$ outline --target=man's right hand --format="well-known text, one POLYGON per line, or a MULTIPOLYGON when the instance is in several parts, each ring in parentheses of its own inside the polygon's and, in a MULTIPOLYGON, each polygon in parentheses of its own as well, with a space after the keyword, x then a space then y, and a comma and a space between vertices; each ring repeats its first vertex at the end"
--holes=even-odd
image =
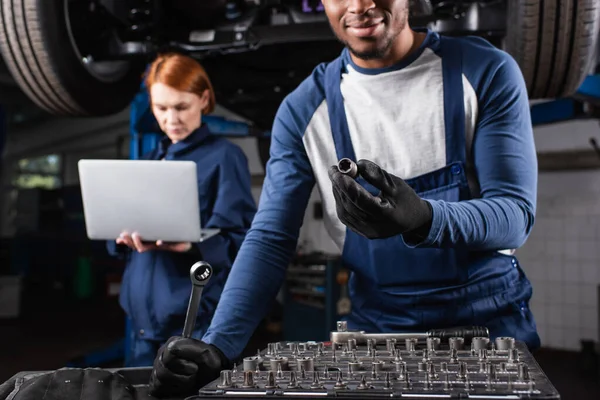
POLYGON ((159 350, 155 359, 150 380, 150 394, 156 397, 188 396, 193 394, 202 387, 219 377, 221 370, 228 368, 229 362, 220 350, 214 346, 195 339, 179 337, 171 337, 159 350))
POLYGON ((214 346, 195 339, 186 338, 176 336, 171 338, 159 349, 155 359, 150 380, 150 394, 156 397, 189 396, 202 387, 218 378, 221 371, 228 368, 229 362, 223 353, 214 346))

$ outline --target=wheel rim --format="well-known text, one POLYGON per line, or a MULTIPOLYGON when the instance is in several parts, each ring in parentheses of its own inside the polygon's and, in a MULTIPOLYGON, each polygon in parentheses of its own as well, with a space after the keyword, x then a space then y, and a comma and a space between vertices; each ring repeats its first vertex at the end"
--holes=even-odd
MULTIPOLYGON (((130 70, 130 62, 121 60, 109 61, 95 61, 87 48, 91 46, 85 39, 85 32, 81 28, 85 25, 84 21, 93 20, 93 11, 94 3, 83 4, 83 2, 70 0, 63 0, 64 12, 67 31, 73 49, 77 57, 88 73, 98 80, 105 83, 115 83, 122 79, 130 70), (74 22, 74 18, 78 18, 80 23, 74 22)), ((95 21, 92 27, 99 23, 95 21)), ((98 25, 102 26, 101 21, 98 25)))

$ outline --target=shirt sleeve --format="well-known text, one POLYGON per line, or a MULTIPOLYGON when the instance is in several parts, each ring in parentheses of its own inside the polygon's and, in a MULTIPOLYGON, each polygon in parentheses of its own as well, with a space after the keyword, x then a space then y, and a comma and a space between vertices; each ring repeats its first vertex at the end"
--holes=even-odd
POLYGON ((472 147, 473 162, 480 188, 480 197, 468 201, 452 202, 429 200, 433 210, 432 226, 427 238, 422 242, 411 246, 451 247, 457 245, 464 245, 473 250, 490 250, 513 249, 523 246, 534 224, 537 189, 537 162, 527 90, 520 69, 512 57, 502 52, 490 78, 478 85, 479 115, 472 147))
POLYGON ((195 247, 200 253, 203 259, 216 268, 230 268, 255 214, 256 207, 251 190, 251 177, 246 156, 238 146, 229 146, 222 162, 219 166, 217 181, 217 194, 209 218, 204 227, 208 229, 213 228, 221 229, 218 234, 202 242, 196 243, 195 247))
POLYGON ((303 128, 298 124, 288 100, 284 101, 278 111, 273 124, 270 152, 270 158, 267 164, 266 173, 257 213, 238 254, 224 289, 210 327, 203 338, 205 342, 216 345, 231 361, 239 356, 259 323, 269 309, 283 282, 288 264, 296 248, 299 232, 314 183, 314 177, 302 141, 303 128))

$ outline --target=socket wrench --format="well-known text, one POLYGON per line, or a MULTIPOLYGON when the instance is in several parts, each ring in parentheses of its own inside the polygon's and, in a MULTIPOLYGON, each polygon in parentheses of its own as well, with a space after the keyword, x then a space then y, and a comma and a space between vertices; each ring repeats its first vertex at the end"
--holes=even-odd
POLYGON ((429 330, 425 332, 391 333, 367 333, 364 331, 350 331, 345 328, 346 324, 338 324, 338 331, 332 331, 330 334, 330 341, 334 343, 347 343, 349 339, 354 339, 357 344, 366 344, 368 339, 373 339, 379 342, 384 342, 388 339, 395 339, 398 341, 403 341, 408 338, 414 338, 419 340, 425 342, 428 337, 437 337, 443 342, 447 342, 450 337, 463 337, 465 342, 470 342, 473 337, 489 337, 489 331, 486 327, 471 326, 429 330))
POLYGON ((210 279, 213 272, 212 267, 207 263, 203 261, 198 261, 190 268, 190 277, 192 285, 192 290, 188 306, 182 336, 186 338, 190 338, 193 332, 195 325, 199 306, 203 289, 210 279))

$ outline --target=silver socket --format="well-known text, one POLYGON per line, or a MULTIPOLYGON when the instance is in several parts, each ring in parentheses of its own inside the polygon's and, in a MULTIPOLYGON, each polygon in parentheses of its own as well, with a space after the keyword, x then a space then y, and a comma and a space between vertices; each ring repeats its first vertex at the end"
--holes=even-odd
POLYGON ((427 364, 427 369, 428 377, 432 378, 432 379, 436 377, 437 376, 435 366, 436 365, 432 363, 428 363, 430 364, 427 364))
POLYGON ((460 362, 459 364, 459 368, 457 374, 457 378, 462 380, 466 379, 467 373, 467 364, 464 362, 460 362))
POLYGON ((519 354, 518 349, 514 348, 512 349, 510 349, 508 355, 508 363, 509 363, 513 364, 518 362, 519 360, 519 354))
POLYGON ((445 362, 441 362, 440 365, 440 371, 443 372, 448 372, 448 364, 445 362))
POLYGON ((361 378, 359 385, 356 388, 356 389, 361 390, 369 389, 370 388, 366 381, 366 379, 364 375, 362 375, 361 378))
POLYGON ((291 352, 292 356, 296 356, 300 354, 299 349, 298 343, 291 343, 291 352))
POLYGON ((376 361, 372 362, 372 370, 376 372, 380 372, 383 370, 384 364, 382 361, 376 361))
POLYGON ((487 349, 483 348, 480 348, 478 351, 478 356, 480 361, 484 361, 488 359, 487 349))
POLYGON ((523 363, 519 363, 518 366, 518 376, 520 381, 527 381, 530 379, 529 374, 528 368, 527 364, 523 363))
POLYGON ((254 372, 250 370, 248 371, 244 371, 244 380, 242 386, 242 388, 254 388, 256 385, 254 381, 254 372))
POLYGON ((358 174, 358 168, 356 163, 350 159, 348 158, 343 158, 339 160, 337 167, 339 171, 343 174, 350 176, 351 178, 355 178, 358 174))
POLYGON ((393 387, 392 383, 391 382, 391 376, 390 372, 386 372, 385 375, 384 385, 384 389, 392 389, 393 387))
POLYGON ((304 369, 304 371, 314 371, 314 363, 313 358, 309 357, 300 357, 298 358, 297 359, 297 364, 298 370, 300 370, 304 369))
POLYGON ((282 370, 288 370, 289 368, 288 358, 286 357, 277 356, 269 360, 270 368, 270 370, 274 371, 278 371, 279 367, 282 370))
POLYGON ((374 354, 375 346, 376 346, 375 341, 374 339, 367 339, 367 347, 366 356, 371 356, 374 354))
POLYGON ((493 381, 496 380, 496 365, 490 363, 486 365, 486 373, 488 377, 488 379, 493 381))
POLYGON ((486 372, 486 368, 488 364, 487 362, 481 361, 479 363, 479 373, 484 373, 486 372))
POLYGON ((336 382, 334 386, 334 389, 344 389, 346 388, 346 384, 343 382, 341 370, 338 373, 336 382))
POLYGON ((387 338, 386 341, 386 350, 391 352, 395 350, 396 340, 395 338, 387 338))
POLYGON ((423 362, 426 362, 430 360, 429 350, 427 349, 423 349, 422 354, 422 358, 423 362))
POLYGON ((314 371, 313 376, 313 381, 310 387, 312 388, 310 389, 319 389, 323 387, 323 386, 320 382, 319 375, 318 371, 314 371))
POLYGON ((318 356, 322 356, 324 353, 324 343, 322 342, 318 342, 317 345, 317 354, 318 356))
POLYGON ((243 371, 245 372, 250 371, 254 372, 255 371, 259 368, 259 360, 257 356, 250 356, 252 357, 247 357, 243 359, 243 371))
POLYGON ((273 371, 269 371, 267 377, 267 379, 265 385, 265 389, 274 389, 278 387, 276 383, 275 374, 275 372, 273 371))
POLYGON ((496 349, 502 351, 506 351, 514 348, 515 339, 512 337, 497 337, 495 340, 495 345, 496 349))
POLYGON ((450 349, 462 350, 464 346, 464 338, 460 337, 450 337, 448 340, 450 349))
POLYGON ((416 350, 416 346, 418 342, 418 339, 416 338, 407 338, 406 337, 405 342, 406 351, 413 352, 416 350))
POLYGON ((347 346, 348 350, 352 351, 357 349, 357 344, 356 339, 348 339, 347 346))
POLYGON ((449 362, 452 364, 456 364, 458 362, 458 358, 457 356, 458 352, 457 349, 453 348, 450 351, 450 358, 449 362))
MULTIPOLYGON (((347 330, 347 321, 337 321, 336 325, 337 327, 337 331, 340 332, 346 332, 347 330)), ((338 169, 339 167, 339 162, 338 164, 338 169)))
POLYGON ((218 383, 217 387, 220 388, 229 388, 233 386, 232 379, 232 371, 230 370, 222 370, 220 373, 219 385, 218 383))
POLYGON ((406 372, 406 365, 403 361, 397 362, 395 360, 394 365, 395 363, 395 368, 398 373, 403 374, 406 372))
POLYGON ((474 337, 472 340, 472 349, 476 351, 480 350, 481 349, 487 349, 488 347, 489 342, 489 338, 485 337, 474 337))
POLYGON ((440 343, 441 343, 441 339, 438 337, 429 337, 426 339, 427 343, 427 349, 431 352, 439 349, 440 343))
POLYGON ((295 388, 299 387, 297 380, 297 378, 296 371, 291 371, 290 374, 290 380, 288 384, 287 383, 287 388, 295 388))
POLYGON ((348 364, 348 368, 350 372, 355 372, 360 370, 361 368, 361 363, 359 362, 349 362, 348 364))

